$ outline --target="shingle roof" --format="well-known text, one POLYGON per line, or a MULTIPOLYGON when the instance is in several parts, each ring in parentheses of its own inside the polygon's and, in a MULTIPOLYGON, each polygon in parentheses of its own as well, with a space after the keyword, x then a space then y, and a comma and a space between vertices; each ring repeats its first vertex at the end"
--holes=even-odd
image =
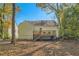
POLYGON ((57 26, 59 25, 55 22, 57 21, 51 20, 41 20, 37 21, 25 21, 20 24, 27 22, 35 26, 57 26))
POLYGON ((39 21, 30 21, 30 23, 36 26, 58 26, 58 25, 55 21, 51 20, 43 20, 39 21))

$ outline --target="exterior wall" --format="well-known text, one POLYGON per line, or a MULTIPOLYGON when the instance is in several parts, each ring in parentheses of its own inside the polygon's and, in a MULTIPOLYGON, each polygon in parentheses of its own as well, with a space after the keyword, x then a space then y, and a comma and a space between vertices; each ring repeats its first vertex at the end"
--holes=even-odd
POLYGON ((29 23, 25 22, 21 24, 20 24, 18 28, 19 29, 18 32, 18 39, 23 39, 32 40, 33 38, 33 25, 29 23))
POLYGON ((18 27, 18 39, 24 39, 29 40, 33 40, 33 34, 37 32, 38 34, 40 32, 40 28, 42 28, 42 34, 43 34, 46 35, 44 34, 48 35, 55 35, 56 37, 60 36, 58 34, 58 28, 56 27, 49 27, 45 26, 47 27, 43 26, 35 26, 28 22, 25 22, 21 23, 18 27), (44 33, 44 32, 45 32, 46 33, 44 33), (50 32, 50 33, 49 34, 49 32, 50 32))
MULTIPOLYGON (((10 27, 8 30, 8 36, 11 40, 12 36, 12 29, 10 27)), ((18 39, 18 28, 15 24, 15 38, 18 39)))
POLYGON ((39 26, 35 26, 34 28, 34 32, 39 32, 41 27, 42 30, 41 35, 46 35, 44 34, 49 35, 55 35, 56 37, 60 36, 58 34, 58 28, 56 27, 47 27, 39 26))

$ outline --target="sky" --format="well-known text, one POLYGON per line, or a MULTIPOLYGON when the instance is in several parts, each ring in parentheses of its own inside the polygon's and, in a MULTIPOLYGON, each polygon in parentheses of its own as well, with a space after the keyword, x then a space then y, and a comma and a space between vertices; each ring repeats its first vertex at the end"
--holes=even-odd
POLYGON ((48 14, 43 10, 41 8, 37 7, 35 3, 17 3, 19 4, 15 4, 20 7, 20 11, 16 14, 16 23, 17 25, 26 20, 26 21, 30 21, 41 20, 55 20, 55 15, 53 13, 49 14, 48 14))

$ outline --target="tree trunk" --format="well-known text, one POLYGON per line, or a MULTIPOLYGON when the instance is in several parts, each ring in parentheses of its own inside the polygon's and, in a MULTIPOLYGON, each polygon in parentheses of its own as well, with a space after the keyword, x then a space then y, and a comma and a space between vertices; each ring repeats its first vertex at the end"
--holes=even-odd
POLYGON ((14 46, 15 44, 15 40, 16 42, 15 37, 15 3, 13 3, 12 6, 12 38, 11 42, 14 46))
POLYGON ((0 14, 0 39, 2 39, 3 31, 3 26, 2 23, 3 25, 2 18, 2 14, 0 14))
MULTIPOLYGON (((4 12, 3 15, 2 14, 3 18, 2 16, 3 20, 3 27, 4 25, 5 16, 4 12)), ((4 9, 5 11, 5 2, 3 5, 3 13, 4 11, 5 13, 4 9)), ((3 40, 5 40, 4 35, 4 26, 3 28, 3 40)))

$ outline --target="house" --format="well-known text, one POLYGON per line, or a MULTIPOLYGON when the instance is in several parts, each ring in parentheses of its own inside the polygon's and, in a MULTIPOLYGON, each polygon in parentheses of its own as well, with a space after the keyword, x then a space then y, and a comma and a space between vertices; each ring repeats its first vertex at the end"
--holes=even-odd
MULTIPOLYGON (((6 39, 11 39, 12 37, 12 28, 10 26, 9 28, 5 28, 4 31, 4 33, 3 38, 6 39)), ((15 38, 18 39, 18 27, 19 26, 15 25, 15 38)))
POLYGON ((19 23, 18 30, 18 39, 29 39, 29 40, 33 39, 33 29, 34 25, 26 21, 22 22, 20 25, 19 23))
MULTIPOLYGON (((3 33, 3 38, 6 39, 11 39, 12 37, 12 25, 11 20, 6 20, 4 24, 3 33)), ((15 23, 15 37, 17 40, 18 36, 18 27, 15 23)))
MULTIPOLYGON (((19 26, 15 25, 15 39, 18 39, 18 27, 19 26)), ((8 36, 11 40, 12 36, 12 28, 8 28, 8 36)))
POLYGON ((36 39, 41 37, 54 36, 58 37, 59 36, 58 33, 58 25, 55 21, 51 20, 42 20, 40 21, 25 21, 20 24, 19 23, 18 30, 18 39, 24 39, 31 40, 36 39))

